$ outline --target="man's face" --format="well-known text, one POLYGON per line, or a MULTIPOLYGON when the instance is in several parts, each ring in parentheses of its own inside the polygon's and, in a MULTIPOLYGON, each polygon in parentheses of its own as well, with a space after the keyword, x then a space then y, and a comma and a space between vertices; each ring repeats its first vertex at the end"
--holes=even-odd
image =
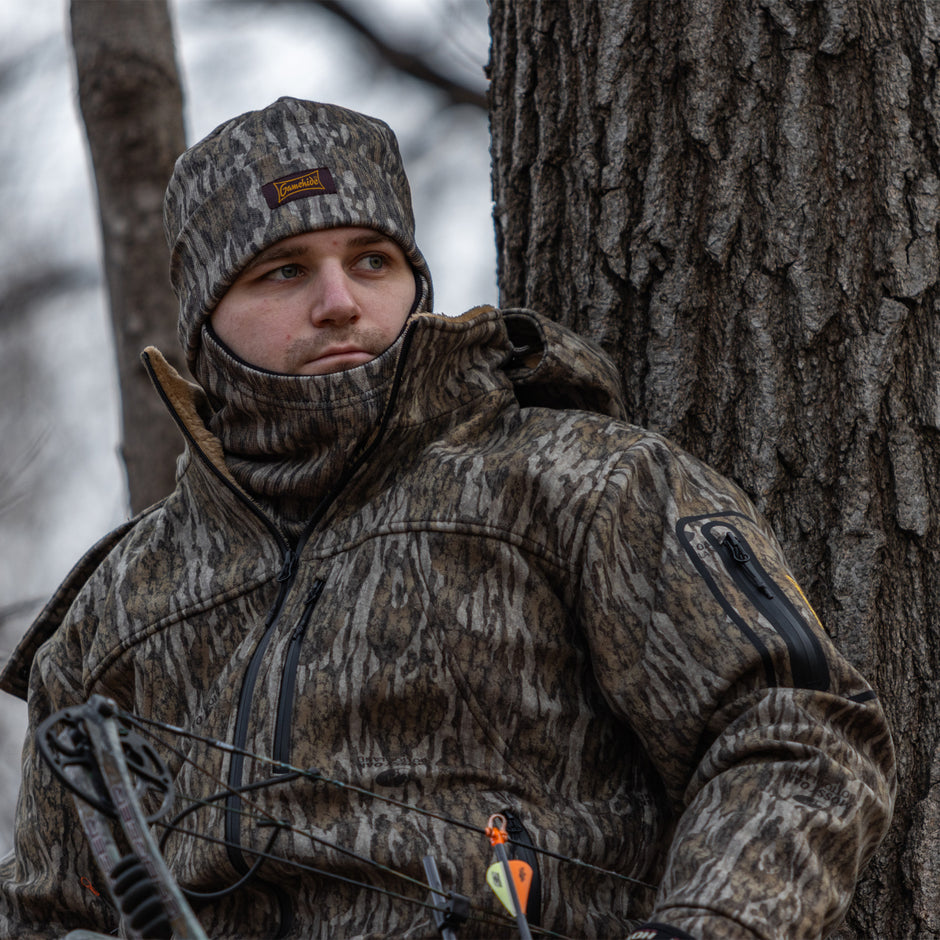
POLYGON ((277 373, 315 375, 339 372, 368 362, 386 350, 397 338, 413 304, 417 288, 413 271, 398 243, 369 228, 342 227, 306 233, 281 240, 259 253, 239 275, 212 314, 211 321, 216 334, 233 352, 252 365, 277 373))

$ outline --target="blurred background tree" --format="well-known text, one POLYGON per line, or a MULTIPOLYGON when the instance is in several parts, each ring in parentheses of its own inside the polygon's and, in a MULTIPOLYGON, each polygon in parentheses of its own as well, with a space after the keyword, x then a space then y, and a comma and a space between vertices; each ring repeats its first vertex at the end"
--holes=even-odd
POLYGON ((140 351, 150 344, 161 348, 179 371, 183 365, 174 323, 177 305, 167 279, 168 253, 162 222, 163 196, 177 156, 185 149, 183 98, 169 9, 163 0, 135 3, 106 0, 73 0, 70 9, 71 34, 81 112, 92 161, 99 213, 103 259, 119 382, 121 414, 121 456, 127 479, 130 510, 136 514, 174 489, 175 459, 181 449, 181 436, 139 362, 140 351))

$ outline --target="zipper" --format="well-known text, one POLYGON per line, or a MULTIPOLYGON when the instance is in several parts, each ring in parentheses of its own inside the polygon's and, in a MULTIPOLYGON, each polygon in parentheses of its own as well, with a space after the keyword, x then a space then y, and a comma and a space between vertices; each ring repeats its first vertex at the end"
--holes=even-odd
MULTIPOLYGON (((242 852, 239 798, 236 793, 241 786, 244 767, 244 750, 256 682, 265 653, 279 624, 284 605, 295 581, 301 551, 317 526, 335 500, 359 469, 374 452, 383 438, 396 401, 415 330, 415 320, 406 325, 389 395, 373 437, 352 460, 349 471, 340 478, 315 509, 296 546, 292 547, 287 539, 263 510, 246 492, 232 483, 207 456, 183 421, 157 377, 149 356, 145 353, 142 358, 154 386, 187 442, 211 474, 266 526, 282 553, 282 566, 277 578, 278 594, 268 616, 263 635, 253 653, 243 681, 236 717, 235 744, 228 775, 230 793, 225 802, 225 838, 227 855, 235 870, 244 876, 251 869, 242 852)), ((275 751, 282 747, 281 739, 290 733, 281 730, 290 724, 284 717, 288 707, 282 681, 276 727, 275 751)), ((281 914, 281 936, 293 919, 290 902, 278 891, 281 914)), ((298 637, 296 630, 291 642, 291 652, 298 656, 302 634, 298 637)), ((301 618, 308 623, 316 598, 305 605, 306 616, 301 618)), ((291 699, 296 668, 291 670, 291 699)))
MULTIPOLYGON (((191 449, 213 476, 266 526, 282 553, 282 565, 276 579, 279 586, 277 596, 269 614, 263 635, 254 651, 243 681, 236 718, 234 746, 243 750, 247 739, 248 721, 251 701, 263 657, 278 624, 283 606, 296 575, 299 547, 295 550, 274 523, 255 501, 244 491, 232 483, 209 458, 199 445, 177 411, 157 377, 149 356, 144 352, 142 359, 154 386, 191 449)), ((233 792, 226 798, 225 835, 229 861, 242 876, 249 871, 249 867, 240 848, 240 833, 239 796, 233 792)), ((229 784, 236 791, 241 784, 245 755, 233 751, 229 772, 229 784)))
POLYGON ((509 837, 508 854, 511 859, 523 861, 530 865, 533 872, 525 914, 528 924, 537 927, 541 924, 541 883, 538 854, 535 850, 534 843, 522 822, 512 811, 505 809, 500 812, 506 820, 506 830, 509 837))
POLYGON ((828 665, 819 640, 783 592, 764 571, 744 537, 726 523, 713 523, 704 529, 710 542, 717 547, 726 567, 735 583, 784 640, 788 650, 794 686, 798 688, 826 691, 830 684, 828 665), (727 528, 726 534, 720 540, 711 530, 715 524, 727 528))
POLYGON ((256 682, 265 653, 279 624, 284 605, 296 578, 299 556, 305 544, 334 501, 359 469, 375 450, 383 437, 394 407, 415 330, 415 320, 406 325, 389 395, 374 436, 353 459, 349 469, 319 503, 294 548, 262 509, 241 488, 237 487, 217 468, 200 447, 176 410, 157 377, 149 356, 145 353, 142 358, 154 385, 184 437, 211 473, 253 513, 262 521, 272 534, 283 553, 282 567, 277 577, 279 588, 274 604, 269 612, 263 635, 253 653, 243 681, 236 717, 235 738, 228 779, 231 792, 225 802, 225 838, 227 855, 235 870, 244 875, 249 870, 240 843, 241 819, 237 791, 241 786, 244 767, 244 746, 247 740, 249 720, 256 682))
POLYGON ((753 588, 769 600, 773 600, 775 596, 762 576, 753 558, 741 542, 730 530, 722 541, 722 545, 730 552, 731 560, 745 576, 753 588))
MULTIPOLYGON (((274 760, 286 763, 290 759, 292 722, 296 681, 302 643, 308 629, 314 608, 326 582, 317 578, 304 600, 304 607, 291 635, 280 687, 275 730, 273 756, 274 760)), ((287 773, 290 769, 285 766, 276 766, 274 773, 287 773)))
POLYGON ((264 632, 253 653, 244 677, 238 704, 232 754, 228 777, 231 791, 226 798, 225 831, 226 850, 230 861, 240 874, 245 874, 249 868, 240 847, 241 797, 236 791, 241 785, 245 758, 244 751, 247 740, 251 704, 257 679, 265 653, 278 627, 283 607, 296 575, 296 552, 288 550, 278 578, 279 586, 278 595, 268 617, 264 632))
MULTIPOLYGON (((277 579, 280 585, 279 593, 269 614, 265 630, 253 654, 243 682, 236 719, 235 747, 244 751, 257 676, 266 651, 275 632, 279 627, 282 610, 295 580, 300 555, 307 542, 341 492, 375 450, 384 436, 404 373, 404 368, 415 330, 413 321, 406 326, 388 399, 374 436, 352 460, 348 471, 339 478, 333 488, 320 500, 293 550, 263 512, 247 496, 234 489, 276 533, 285 550, 283 565, 277 579)), ((227 855, 235 870, 243 874, 250 868, 242 851, 240 838, 241 818, 236 792, 242 784, 244 755, 236 751, 232 755, 228 778, 229 789, 233 792, 226 798, 225 835, 227 855)), ((203 453, 203 458, 217 476, 232 488, 226 479, 203 453)), ((192 438, 183 426, 186 437, 192 438)), ((170 404, 164 392, 164 400, 170 404)))

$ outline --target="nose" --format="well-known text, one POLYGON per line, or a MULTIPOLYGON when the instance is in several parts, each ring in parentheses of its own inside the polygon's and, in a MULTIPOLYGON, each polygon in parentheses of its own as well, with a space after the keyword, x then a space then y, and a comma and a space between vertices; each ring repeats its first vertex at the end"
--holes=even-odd
POLYGON ((321 266, 312 279, 309 311, 311 320, 316 326, 342 326, 354 321, 359 317, 359 306, 353 291, 353 285, 343 265, 338 263, 328 263, 321 266))

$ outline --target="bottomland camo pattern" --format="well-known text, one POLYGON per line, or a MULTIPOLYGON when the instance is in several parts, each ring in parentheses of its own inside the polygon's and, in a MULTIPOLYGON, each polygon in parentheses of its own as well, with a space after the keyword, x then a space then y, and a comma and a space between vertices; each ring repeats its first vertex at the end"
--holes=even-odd
MULTIPOLYGON (((30 664, 31 731, 48 713, 101 692, 125 708, 232 741, 240 713, 249 749, 279 758, 481 827, 492 813, 508 811, 538 847, 660 885, 656 891, 545 855, 539 858, 542 925, 573 938, 623 937, 645 920, 670 925, 703 940, 819 939, 844 916, 860 869, 887 829, 893 798, 893 750, 880 706, 866 683, 834 648, 794 584, 772 533, 738 489, 659 437, 622 422, 614 369, 593 348, 536 315, 483 309, 456 319, 416 316, 392 355, 403 356, 400 387, 382 370, 377 381, 393 410, 379 447, 356 473, 323 459, 330 484, 346 476, 341 494, 306 541, 279 618, 262 643, 284 563, 285 540, 238 493, 214 440, 196 418, 200 403, 153 350, 149 361, 190 435, 176 493, 88 555, 30 633, 5 673, 5 688, 22 692, 30 664), (789 613, 781 620, 759 606, 755 575, 789 613)), ((518 937, 484 880, 493 852, 484 836, 325 784, 294 780, 257 796, 274 816, 425 882, 421 857, 434 854, 444 882, 506 926, 466 925, 459 937, 518 937)), ((14 858, 1 869, 0 936, 22 939, 58 937, 68 927, 114 928, 110 907, 80 882, 101 883, 70 798, 26 742, 14 858)), ((228 898, 195 905, 211 938, 438 938, 428 910, 278 863, 265 863, 249 885, 228 898)), ((181 885, 209 893, 232 883, 271 830, 236 818, 237 851, 174 835, 165 847, 168 864, 181 885)), ((284 409, 284 420, 364 439, 360 369, 323 378, 330 406, 284 409)), ((402 892, 394 879, 307 836, 281 832, 275 851, 311 866, 402 892)), ((168 753, 180 791, 209 795, 220 788, 168 753)), ((230 759, 196 743, 188 754, 222 779, 234 779, 230 759)), ((206 808, 188 822, 222 839, 223 814, 206 808)), ((248 758, 233 782, 250 783, 271 770, 248 758)))

